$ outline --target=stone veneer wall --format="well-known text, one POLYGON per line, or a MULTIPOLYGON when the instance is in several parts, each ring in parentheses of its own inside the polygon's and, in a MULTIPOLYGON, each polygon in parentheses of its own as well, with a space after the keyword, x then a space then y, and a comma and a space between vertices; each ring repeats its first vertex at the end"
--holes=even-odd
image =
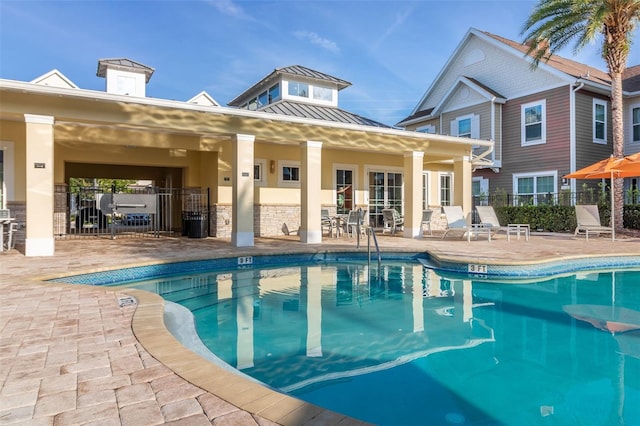
POLYGON ((68 219, 69 217, 68 189, 68 185, 64 184, 56 184, 54 187, 54 236, 63 236, 67 234, 69 229, 68 219))
MULTIPOLYGON (((285 223, 291 235, 295 235, 300 227, 300 206, 294 205, 256 205, 254 208, 254 232, 256 237, 284 235, 282 230, 285 223)), ((212 237, 223 238, 231 238, 232 226, 232 206, 220 204, 211 206, 211 214, 210 225, 212 237)))

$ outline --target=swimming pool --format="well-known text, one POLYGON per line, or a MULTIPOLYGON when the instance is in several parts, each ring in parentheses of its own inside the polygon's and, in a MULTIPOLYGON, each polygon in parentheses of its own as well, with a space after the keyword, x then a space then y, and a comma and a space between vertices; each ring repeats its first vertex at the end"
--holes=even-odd
POLYGON ((640 336, 638 331, 621 332, 621 327, 640 323, 640 271, 590 271, 575 274, 509 282, 463 271, 435 270, 423 267, 417 255, 384 260, 381 269, 346 255, 337 261, 292 259, 284 267, 272 267, 277 261, 253 269, 252 264, 181 276, 165 277, 127 284, 132 287, 153 291, 192 310, 200 336, 212 351, 232 366, 270 386, 326 408, 378 424, 532 424, 551 421, 560 424, 609 424, 621 416, 628 423, 640 423, 640 336), (609 327, 619 333, 599 329, 609 327))

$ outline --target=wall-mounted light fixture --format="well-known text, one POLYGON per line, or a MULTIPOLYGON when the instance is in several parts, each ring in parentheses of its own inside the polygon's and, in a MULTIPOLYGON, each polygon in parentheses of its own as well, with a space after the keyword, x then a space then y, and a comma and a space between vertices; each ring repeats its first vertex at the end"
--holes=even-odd
POLYGON ((276 164, 274 160, 270 160, 270 171, 272 174, 275 173, 276 169, 276 164))

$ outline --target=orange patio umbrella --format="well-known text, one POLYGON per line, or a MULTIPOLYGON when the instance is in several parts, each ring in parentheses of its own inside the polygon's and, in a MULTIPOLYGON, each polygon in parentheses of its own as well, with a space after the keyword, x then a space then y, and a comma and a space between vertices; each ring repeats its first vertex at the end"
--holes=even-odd
POLYGON ((640 153, 636 153, 622 158, 616 158, 612 156, 597 162, 567 175, 563 176, 564 178, 583 179, 611 179, 611 215, 612 239, 615 239, 614 203, 613 178, 635 177, 640 176, 640 153))

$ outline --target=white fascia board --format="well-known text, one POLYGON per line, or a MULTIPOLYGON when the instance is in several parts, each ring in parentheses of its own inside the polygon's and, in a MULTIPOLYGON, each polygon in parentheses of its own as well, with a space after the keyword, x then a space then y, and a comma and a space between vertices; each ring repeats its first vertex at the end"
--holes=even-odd
POLYGON ((377 134, 403 137, 428 141, 446 142, 457 145, 468 145, 493 146, 493 141, 474 140, 467 138, 430 134, 391 128, 384 128, 355 124, 330 122, 323 120, 273 114, 257 111, 251 111, 243 109, 218 106, 204 106, 178 101, 110 94, 92 90, 59 88, 43 86, 12 80, 0 79, 0 89, 12 90, 25 93, 29 92, 37 94, 56 96, 66 96, 70 98, 87 99, 109 102, 119 102, 196 111, 215 113, 221 115, 252 118, 278 122, 303 124, 321 127, 359 131, 370 134, 377 134))
POLYGON ((434 108, 430 116, 436 116, 440 113, 444 106, 455 92, 459 86, 466 86, 478 93, 484 97, 488 100, 503 104, 506 103, 506 99, 501 97, 497 97, 483 88, 479 86, 464 76, 460 76, 454 83, 440 101, 434 108))

